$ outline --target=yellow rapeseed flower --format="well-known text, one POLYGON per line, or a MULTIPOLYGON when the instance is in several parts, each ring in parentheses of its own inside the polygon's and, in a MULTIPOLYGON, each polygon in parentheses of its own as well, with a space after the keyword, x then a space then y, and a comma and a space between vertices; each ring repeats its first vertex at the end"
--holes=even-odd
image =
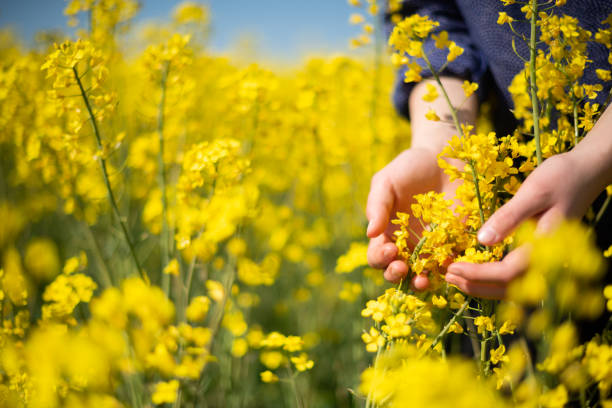
POLYGON ((178 392, 179 384, 178 380, 171 380, 167 382, 158 382, 155 386, 155 388, 151 398, 153 403, 157 405, 168 403, 174 403, 177 397, 178 392))
POLYGON ((177 276, 179 275, 180 267, 177 258, 173 258, 163 270, 163 273, 177 276))
POLYGON ((309 359, 307 354, 305 353, 301 353, 300 355, 295 357, 291 357, 291 361, 294 365, 298 371, 302 372, 311 369, 314 365, 314 361, 309 359))
POLYGON ((452 40, 449 46, 449 52, 447 56, 447 60, 450 62, 454 61, 457 57, 463 54, 464 50, 462 47, 459 46, 454 42, 452 40))
POLYGON ((505 354, 506 350, 504 345, 500 345, 497 349, 491 349, 490 352, 490 360, 492 364, 496 364, 500 362, 507 362, 509 361, 509 357, 505 354))
POLYGON ((440 118, 433 109, 430 108, 425 115, 426 118, 431 121, 440 121, 440 118))
POLYGON ((479 86, 477 83, 473 83, 466 80, 466 81, 463 82, 462 87, 464 91, 464 93, 466 97, 470 97, 477 89, 478 91, 479 86))
POLYGON ((200 322, 204 321, 207 315, 210 305, 210 299, 205 296, 195 296, 191 301, 188 306, 186 310, 186 315, 187 319, 193 322, 200 322))
POLYGON ((513 18, 509 16, 506 12, 499 12, 499 16, 497 22, 497 24, 502 25, 508 23, 508 24, 513 22, 514 20, 513 18))
POLYGON ((268 370, 267 370, 260 373, 260 377, 262 382, 267 383, 274 383, 279 381, 279 377, 275 374, 272 372, 268 370))
POLYGON ((428 83, 426 85, 427 89, 427 93, 423 95, 422 100, 428 102, 432 102, 436 100, 439 96, 439 94, 437 88, 434 84, 428 83))

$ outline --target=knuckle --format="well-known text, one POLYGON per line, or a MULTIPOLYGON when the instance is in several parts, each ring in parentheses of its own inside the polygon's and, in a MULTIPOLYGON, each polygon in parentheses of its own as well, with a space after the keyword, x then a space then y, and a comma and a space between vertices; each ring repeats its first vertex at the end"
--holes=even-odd
POLYGON ((371 187, 382 187, 386 188, 390 186, 390 182, 389 178, 384 168, 373 175, 371 181, 371 187))
POLYGON ((384 176, 382 173, 382 170, 380 170, 373 175, 371 179, 371 186, 373 186, 377 185, 381 182, 381 178, 385 177, 384 176))
POLYGON ((370 246, 367 253, 367 260, 369 265, 374 268, 381 268, 386 266, 381 256, 380 252, 377 248, 370 246))

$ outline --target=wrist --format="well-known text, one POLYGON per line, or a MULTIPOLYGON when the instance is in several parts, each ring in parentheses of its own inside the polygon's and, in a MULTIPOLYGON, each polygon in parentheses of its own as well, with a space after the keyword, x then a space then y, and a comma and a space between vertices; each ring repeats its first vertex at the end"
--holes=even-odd
POLYGON ((612 151, 608 151, 608 147, 597 143, 590 143, 585 139, 577 146, 572 150, 566 153, 581 181, 595 196, 605 189, 608 185, 612 183, 612 160, 610 159, 612 151))
POLYGON ((612 181, 612 139, 610 130, 612 127, 612 106, 608 106, 594 126, 582 140, 568 153, 584 177, 584 182, 590 183, 592 189, 597 190, 597 194, 607 187, 612 181))
MULTIPOLYGON (((438 84, 431 79, 426 79, 415 86, 411 93, 409 102, 410 108, 410 118, 412 134, 412 146, 431 150, 437 154, 444 148, 451 137, 460 133, 455 126, 448 103, 443 96, 438 84), (431 84, 437 88, 439 95, 435 100, 427 101, 423 100, 431 84), (425 118, 429 110, 433 110, 441 120, 433 121, 425 118)), ((461 107, 457 111, 459 122, 473 125, 476 119, 477 109, 477 98, 473 95, 466 99, 462 86, 463 82, 456 78, 442 76, 441 81, 452 105, 456 108, 461 107)))

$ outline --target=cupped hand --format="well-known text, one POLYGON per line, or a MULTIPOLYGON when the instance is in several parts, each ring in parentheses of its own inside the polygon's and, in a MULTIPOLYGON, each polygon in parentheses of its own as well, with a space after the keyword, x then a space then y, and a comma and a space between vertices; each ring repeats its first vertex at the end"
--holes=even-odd
MULTIPOLYGON (((451 190, 446 178, 437 164, 437 155, 434 151, 424 148, 412 148, 403 152, 373 177, 367 203, 366 213, 369 223, 367 230, 367 235, 370 239, 368 251, 368 263, 374 268, 385 269, 384 276, 386 280, 396 283, 407 276, 409 269, 407 264, 398 257, 398 250, 394 242, 395 225, 391 223, 397 212, 405 212, 410 213, 410 206, 414 201, 413 196, 424 192, 451 190)), ((412 280, 415 288, 421 290, 427 287, 428 281, 426 276, 419 275, 412 280)), ((418 233, 423 229, 419 223, 411 217, 410 222, 411 228, 418 233)))
MULTIPOLYGON (((526 219, 536 219, 538 233, 550 231, 562 218, 581 218, 601 190, 600 184, 591 182, 589 171, 583 160, 570 152, 551 157, 538 166, 526 179, 514 197, 500 208, 487 220, 478 233, 478 241, 485 245, 493 245, 502 241, 526 219)), ((516 249, 506 255, 501 261, 483 264, 462 263, 453 263, 447 268, 446 281, 455 285, 468 294, 484 298, 501 299, 505 297, 508 286, 515 279, 524 273, 528 265, 529 250, 523 246, 516 249)))

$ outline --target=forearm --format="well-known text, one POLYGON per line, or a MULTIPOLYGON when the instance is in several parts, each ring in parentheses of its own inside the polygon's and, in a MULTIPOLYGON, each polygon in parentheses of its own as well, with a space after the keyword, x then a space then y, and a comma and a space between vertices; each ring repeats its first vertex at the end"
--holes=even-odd
MULTIPOLYGON (((441 90, 438 88, 439 97, 434 102, 426 102, 421 99, 427 92, 427 83, 431 83, 437 86, 436 82, 432 78, 423 81, 416 85, 410 95, 409 104, 412 135, 412 148, 424 148, 432 151, 437 154, 442 150, 452 136, 459 134, 453 121, 450 108, 441 90), (429 109, 433 109, 441 120, 436 122, 426 119, 425 115, 429 109)), ((462 86, 463 81, 453 77, 440 77, 441 81, 452 104, 458 112, 460 123, 475 124, 477 111, 477 98, 473 95, 466 100, 462 86)))

